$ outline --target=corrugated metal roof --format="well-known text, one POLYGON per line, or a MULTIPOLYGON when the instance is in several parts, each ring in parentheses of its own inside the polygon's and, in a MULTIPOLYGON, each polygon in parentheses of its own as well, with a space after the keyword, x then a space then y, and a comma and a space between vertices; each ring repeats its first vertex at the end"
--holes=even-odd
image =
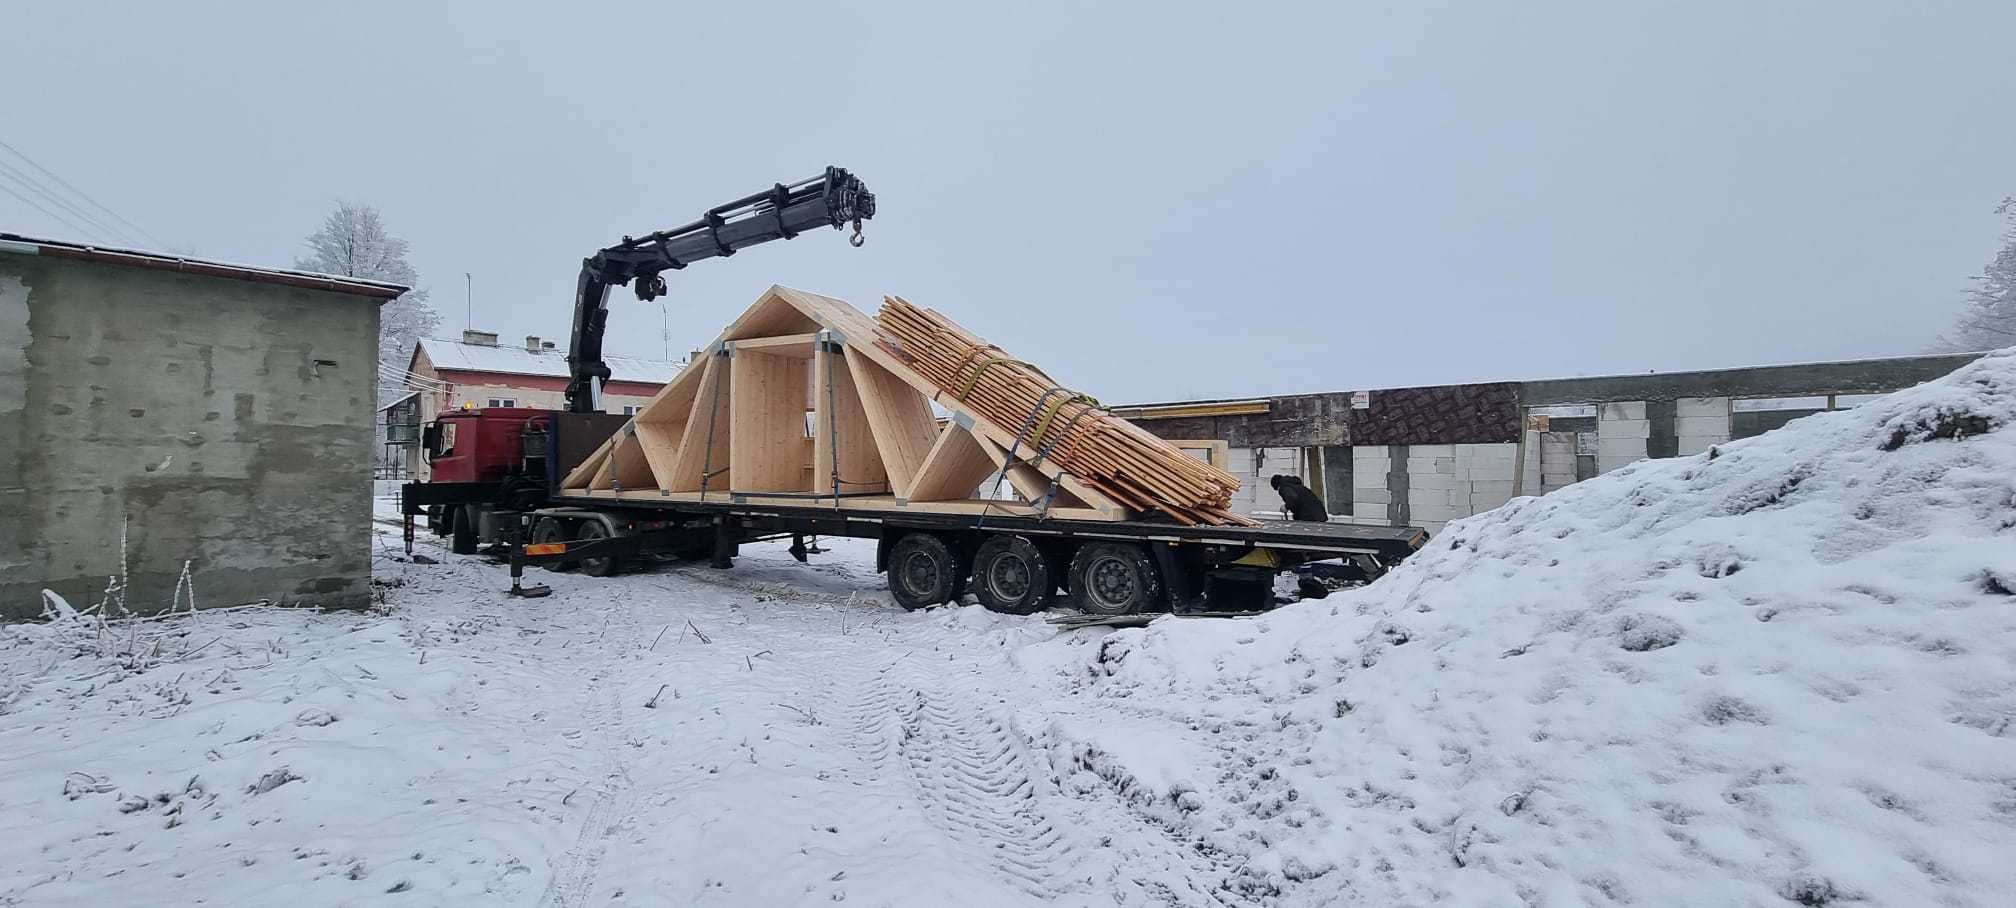
MULTIPOLYGON (((436 370, 452 370, 565 378, 571 377, 564 352, 556 349, 535 353, 521 346, 502 344, 495 346, 431 338, 419 342, 436 370)), ((667 383, 680 371, 681 363, 617 355, 605 355, 604 359, 611 371, 611 380, 659 384, 667 383)))
POLYGON ((397 284, 287 269, 276 269, 199 259, 147 251, 97 246, 36 238, 0 232, 0 252, 89 261, 158 270, 163 270, 353 294, 389 300, 411 289, 397 284))

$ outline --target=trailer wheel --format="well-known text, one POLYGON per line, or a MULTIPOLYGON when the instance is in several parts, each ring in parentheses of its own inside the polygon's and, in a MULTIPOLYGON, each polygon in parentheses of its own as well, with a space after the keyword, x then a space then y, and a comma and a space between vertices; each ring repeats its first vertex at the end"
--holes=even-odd
POLYGON ((968 567, 964 558, 942 539, 929 533, 914 532, 900 538, 891 550, 887 567, 888 581, 893 598, 906 609, 914 610, 957 600, 964 592, 968 567))
MULTIPOLYGON (((553 517, 541 517, 534 526, 530 539, 533 544, 564 542, 572 541, 573 536, 570 526, 564 521, 553 517)), ((572 571, 580 565, 574 559, 555 562, 549 562, 542 566, 546 570, 556 572, 572 571)))
POLYGON ((1001 534, 989 537, 980 547, 974 558, 974 589, 982 605, 991 610, 1009 614, 1027 615, 1047 608, 1054 597, 1057 586, 1057 572, 1052 559, 1026 537, 1001 534))
MULTIPOLYGON (((601 556, 580 559, 579 564, 582 573, 589 576, 600 577, 612 576, 621 572, 622 560, 614 555, 601 556)), ((590 519, 583 522, 575 538, 580 541, 588 541, 612 538, 612 534, 600 520, 590 519)))
POLYGON ((452 524, 450 551, 454 554, 461 555, 477 554, 479 544, 476 514, 473 506, 463 505, 450 510, 448 517, 452 524))
POLYGON ((1119 615, 1158 610, 1166 599, 1161 576, 1150 554, 1141 545, 1116 542, 1096 542, 1084 545, 1072 560, 1070 574, 1074 602, 1084 613, 1100 615, 1119 615))

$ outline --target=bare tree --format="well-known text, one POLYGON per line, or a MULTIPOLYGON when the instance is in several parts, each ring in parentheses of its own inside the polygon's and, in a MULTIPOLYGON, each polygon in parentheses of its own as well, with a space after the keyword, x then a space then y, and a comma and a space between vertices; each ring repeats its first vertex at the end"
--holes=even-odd
MULTIPOLYGON (((336 275, 389 282, 415 287, 419 275, 407 259, 409 243, 386 232, 380 213, 373 206, 342 200, 306 242, 311 254, 295 261, 297 269, 336 275)), ((441 320, 428 304, 428 291, 417 287, 380 308, 379 361, 394 369, 404 369, 418 340, 432 332, 441 320)), ((398 382, 380 382, 388 387, 398 382)))
POLYGON ((1994 349, 2016 344, 2016 198, 2006 198, 1996 209, 2010 224, 2002 235, 2003 245, 1996 255, 1974 279, 1975 285, 1967 294, 1968 305, 1953 327, 1939 342, 1941 348, 1956 351, 1972 351, 1994 349))
MULTIPOLYGON (((378 398, 381 406, 400 396, 403 375, 419 339, 431 333, 441 320, 428 304, 428 290, 416 287, 419 275, 407 259, 409 246, 406 240, 388 234, 378 211, 370 205, 342 200, 306 242, 311 254, 296 260, 296 269, 400 284, 414 288, 380 307, 380 328, 377 356, 381 365, 378 398)), ((387 459, 385 428, 377 425, 373 457, 374 464, 383 466, 387 459)))

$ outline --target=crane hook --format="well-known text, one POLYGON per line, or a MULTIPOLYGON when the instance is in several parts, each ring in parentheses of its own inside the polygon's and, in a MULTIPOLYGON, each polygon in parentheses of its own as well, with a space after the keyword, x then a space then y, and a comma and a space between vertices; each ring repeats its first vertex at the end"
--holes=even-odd
POLYGON ((852 223, 853 232, 849 239, 850 245, 856 248, 862 247, 865 243, 865 238, 863 234, 862 223, 861 218, 855 218, 852 223))

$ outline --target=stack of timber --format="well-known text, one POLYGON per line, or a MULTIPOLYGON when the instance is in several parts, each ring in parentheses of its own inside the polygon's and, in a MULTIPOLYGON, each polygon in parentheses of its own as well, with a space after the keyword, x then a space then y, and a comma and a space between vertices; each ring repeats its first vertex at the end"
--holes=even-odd
POLYGON ((1184 454, 1181 450, 1105 410, 1095 399, 1061 386, 1036 367, 967 332, 937 311, 916 306, 899 297, 887 297, 877 319, 889 340, 883 345, 952 399, 998 425, 1018 427, 1014 446, 1036 452, 1038 460, 1051 460, 1092 487, 1138 511, 1158 511, 1186 525, 1258 524, 1230 511, 1230 500, 1241 484, 1234 475, 1184 454))
POLYGON ((1051 386, 1036 368, 1016 363, 936 314, 892 300, 905 314, 878 321, 838 299, 774 286, 660 391, 635 417, 562 480, 562 491, 571 496, 745 503, 1109 521, 1160 515, 1187 524, 1252 524, 1226 509, 1237 479, 1185 455, 1085 398, 1051 386), (1020 500, 996 497, 1004 482, 1020 500))

